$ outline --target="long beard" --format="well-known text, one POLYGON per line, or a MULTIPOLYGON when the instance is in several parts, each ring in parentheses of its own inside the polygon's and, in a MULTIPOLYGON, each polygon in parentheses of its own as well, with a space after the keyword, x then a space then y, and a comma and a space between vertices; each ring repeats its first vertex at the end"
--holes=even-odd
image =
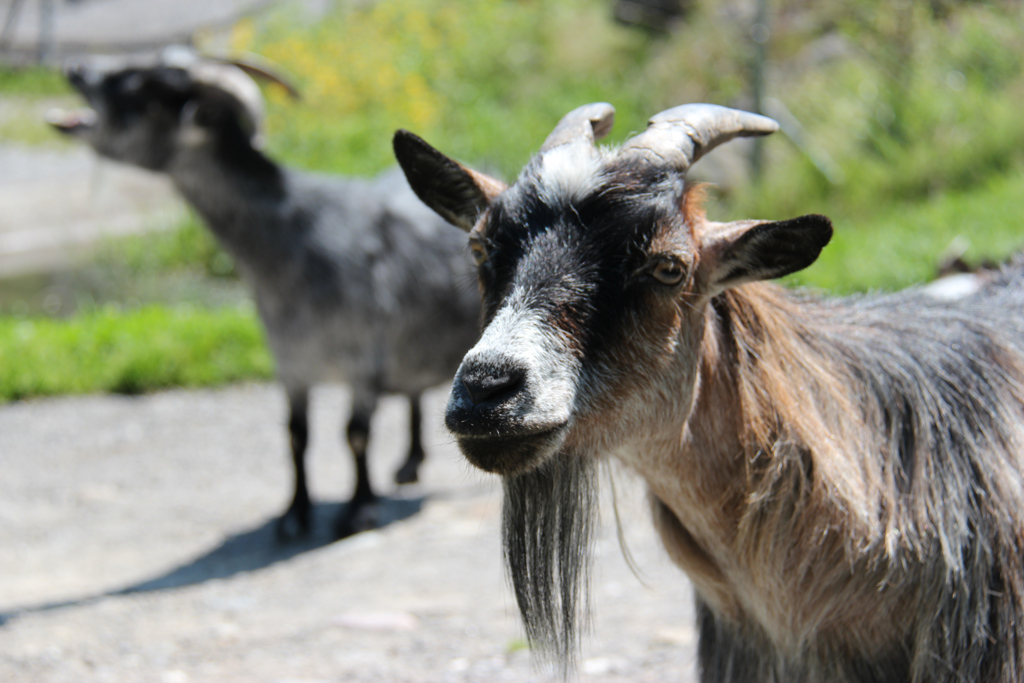
POLYGON ((503 534, 505 560, 530 645, 544 658, 552 661, 566 677, 575 667, 581 633, 588 621, 586 599, 591 559, 591 539, 596 513, 596 469, 592 458, 560 454, 531 472, 504 479, 503 534))

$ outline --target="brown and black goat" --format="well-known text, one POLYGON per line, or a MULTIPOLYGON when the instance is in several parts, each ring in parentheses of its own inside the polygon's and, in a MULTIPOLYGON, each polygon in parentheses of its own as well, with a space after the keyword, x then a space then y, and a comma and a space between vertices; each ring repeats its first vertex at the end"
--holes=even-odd
POLYGON ((841 299, 819 298, 765 282, 811 265, 833 234, 829 220, 816 214, 783 221, 711 222, 701 210, 699 189, 685 183, 686 170, 703 154, 732 137, 768 134, 777 128, 768 118, 711 105, 685 105, 654 116, 647 130, 614 150, 592 144, 612 126, 613 107, 596 103, 567 114, 514 184, 509 187, 449 159, 409 132, 395 134, 396 155, 421 199, 468 233, 483 293, 486 329, 465 357, 453 385, 446 421, 467 459, 504 478, 503 528, 506 559, 529 638, 568 667, 574 655, 588 562, 597 460, 611 455, 639 473, 649 486, 655 523, 671 559, 690 576, 698 597, 700 675, 707 683, 1024 681, 1024 483, 1021 476, 1024 430, 1024 264, 1010 264, 969 297, 943 301, 916 290, 841 299))

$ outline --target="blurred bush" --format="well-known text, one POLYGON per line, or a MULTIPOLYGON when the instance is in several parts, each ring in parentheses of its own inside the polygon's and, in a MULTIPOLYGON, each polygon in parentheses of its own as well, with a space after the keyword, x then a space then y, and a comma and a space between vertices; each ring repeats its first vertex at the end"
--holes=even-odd
POLYGON ((423 0, 390 0, 386 2, 343 4, 325 19, 311 26, 281 14, 259 27, 248 21, 237 26, 232 47, 257 52, 281 65, 299 80, 305 100, 297 106, 286 102, 282 94, 271 89, 270 146, 282 158, 302 166, 329 171, 368 173, 392 164, 390 138, 396 128, 408 128, 459 156, 492 162, 508 174, 516 173, 561 115, 581 103, 607 98, 613 99, 626 126, 619 134, 641 125, 655 103, 635 77, 655 47, 644 35, 612 23, 607 4, 584 0, 510 2, 506 0, 483 0, 471 3, 423 0))
MULTIPOLYGON (((761 189, 742 210, 788 213, 822 209, 854 218, 889 210, 894 204, 921 201, 949 190, 961 191, 986 182, 992 175, 1004 173, 1024 161, 1024 118, 1017 113, 1024 90, 1024 29, 1018 4, 962 4, 937 18, 928 4, 897 2, 901 10, 887 12, 881 2, 844 2, 847 13, 824 9, 813 29, 794 28, 781 46, 771 90, 806 125, 812 144, 828 153, 842 169, 845 180, 840 186, 827 184, 809 163, 792 150, 776 149, 781 157, 761 189), (826 43, 831 45, 832 57, 824 54, 826 43)), ((782 28, 801 23, 784 14, 780 21, 782 28)))
MULTIPOLYGON (((956 240, 969 242, 968 260, 1002 256, 1024 245, 1020 224, 1024 179, 1024 37, 1020 2, 845 0, 839 3, 775 0, 767 45, 767 94, 780 102, 802 126, 804 152, 781 134, 767 139, 765 172, 759 183, 741 183, 710 206, 712 218, 754 217, 779 218, 818 211, 834 218, 837 235, 818 263, 791 280, 840 291, 898 287, 932 278, 940 253, 956 240), (829 179, 805 152, 838 169, 829 179)), ((231 35, 232 49, 256 52, 274 61, 299 82, 305 98, 297 104, 270 86, 267 136, 270 154, 291 165, 318 171, 365 175, 393 165, 390 140, 395 128, 410 128, 452 156, 514 177, 563 114, 582 103, 604 100, 616 105, 618 122, 609 139, 615 143, 644 127, 647 116, 680 103, 706 101, 749 109, 753 2, 693 2, 685 18, 655 36, 614 22, 609 0, 382 0, 342 3, 315 23, 286 9, 237 24, 231 35)), ((145 306, 135 311, 86 306, 87 312, 66 322, 0 317, 0 398, 69 391, 135 391, 173 384, 216 383, 271 374, 253 311, 230 306, 214 310, 145 306)), ((140 280, 154 273, 189 272, 216 282, 234 273, 230 260, 193 217, 175 232, 127 240, 103 252, 100 262, 140 280)), ((59 87, 47 74, 0 75, 0 92, 50 92, 59 87)))
MULTIPOLYGON (((619 121, 611 137, 614 142, 643 127, 648 115, 682 102, 705 101, 748 108, 753 7, 743 3, 700 3, 666 35, 653 36, 615 23, 605 0, 483 0, 469 4, 440 0, 393 0, 373 3, 345 3, 313 26, 281 13, 265 23, 241 22, 233 33, 233 48, 258 52, 280 64, 302 83, 306 101, 295 106, 271 90, 270 148, 293 164, 327 171, 369 173, 391 164, 390 135, 398 127, 410 128, 458 158, 489 163, 513 177, 561 115, 584 102, 606 100, 616 105, 619 121)), ((802 154, 777 135, 769 142, 769 169, 762 187, 743 192, 732 203, 734 212, 771 216, 826 209, 843 216, 874 214, 895 202, 916 201, 951 188, 963 189, 1019 164, 1024 150, 1024 118, 1017 113, 1024 90, 1024 25, 1019 4, 853 0, 828 4, 791 0, 775 2, 768 46, 768 94, 782 102, 804 126, 809 145, 834 160, 846 182, 831 184, 802 154)))

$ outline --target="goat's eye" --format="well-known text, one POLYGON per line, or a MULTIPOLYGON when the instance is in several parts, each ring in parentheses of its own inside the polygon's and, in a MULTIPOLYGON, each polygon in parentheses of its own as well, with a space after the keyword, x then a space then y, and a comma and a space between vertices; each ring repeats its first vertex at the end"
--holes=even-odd
POLYGON ((682 263, 675 259, 662 259, 655 263, 651 271, 652 276, 659 282, 665 285, 677 285, 682 281, 686 273, 686 269, 682 263))
POLYGON ((488 258, 487 250, 481 242, 474 240, 470 242, 469 247, 470 251, 477 266, 481 266, 488 258))

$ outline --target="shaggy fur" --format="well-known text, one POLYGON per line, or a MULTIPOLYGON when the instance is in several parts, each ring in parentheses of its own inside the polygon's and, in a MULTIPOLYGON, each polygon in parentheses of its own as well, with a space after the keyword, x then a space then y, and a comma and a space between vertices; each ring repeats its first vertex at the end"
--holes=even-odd
MULTIPOLYGON (((936 302, 916 291, 835 301, 805 299, 768 285, 748 285, 719 296, 708 309, 707 347, 716 346, 743 419, 735 483, 718 494, 735 503, 736 513, 730 523, 732 557, 758 572, 744 578, 744 593, 691 572, 703 602, 701 661, 707 681, 1015 681, 1024 676, 1019 659, 1024 647, 1019 621, 1022 608, 1021 524, 1024 373, 1024 319, 1006 313, 1024 306, 1024 272, 1015 264, 975 297, 957 302, 936 302)), ((683 459, 695 459, 722 450, 698 437, 684 447, 683 459)), ((691 422, 722 408, 713 393, 698 397, 691 422)), ((693 516, 679 510, 677 520, 693 516)))
MULTIPOLYGON (((654 523, 672 560, 689 575, 697 594, 701 680, 707 683, 1012 683, 1024 680, 1024 289, 1024 260, 1011 263, 968 297, 941 300, 920 290, 837 299, 817 298, 764 282, 812 264, 831 236, 831 224, 821 216, 721 224, 706 219, 681 167, 666 166, 660 137, 637 138, 641 151, 594 148, 587 139, 546 165, 543 149, 512 187, 499 194, 471 191, 477 181, 454 162, 427 163, 441 154, 410 134, 398 134, 395 151, 414 188, 427 203, 459 214, 478 245, 486 328, 457 375, 446 420, 468 458, 486 451, 489 469, 506 477, 505 556, 530 638, 568 667, 577 637, 575 593, 585 582, 592 480, 579 462, 615 457, 643 477, 650 489, 654 523), (516 323, 547 326, 543 352, 525 349, 516 323), (541 399, 552 379, 571 397, 567 417, 541 399), (580 486, 564 481, 566 476, 585 477, 580 486)), ((664 137, 715 145, 737 115, 700 105, 692 131, 685 126, 664 137)), ((695 111, 671 110, 665 127, 695 111)))

